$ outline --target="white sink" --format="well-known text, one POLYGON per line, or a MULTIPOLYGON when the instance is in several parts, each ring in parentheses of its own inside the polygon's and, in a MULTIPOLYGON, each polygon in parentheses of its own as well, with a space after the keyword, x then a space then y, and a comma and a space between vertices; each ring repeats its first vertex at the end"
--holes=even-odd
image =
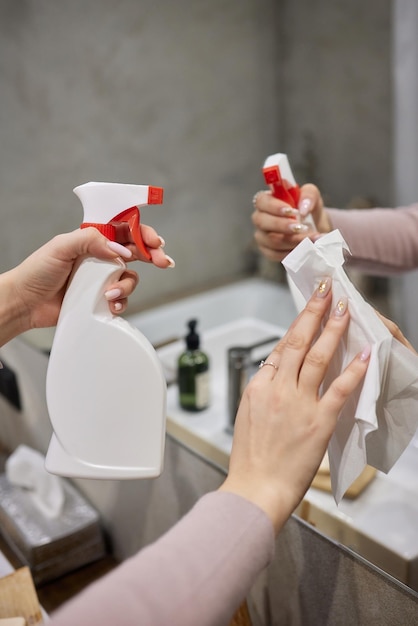
POLYGON ((184 337, 187 332, 186 324, 189 319, 195 318, 199 320, 198 328, 203 332, 229 322, 243 318, 252 318, 283 327, 288 327, 297 314, 289 289, 285 286, 269 281, 256 278, 249 278, 195 295, 177 300, 173 302, 136 315, 128 317, 129 322, 138 327, 149 340, 155 345, 184 337))
MULTIPOLYGON (((297 314, 289 289, 285 286, 257 278, 250 278, 174 302, 128 318, 155 345, 172 342, 157 350, 163 364, 168 383, 175 379, 177 358, 185 350, 184 337, 187 333, 187 321, 193 318, 198 319, 198 330, 201 335, 201 347, 210 357, 211 389, 211 403, 209 408, 199 413, 187 413, 179 407, 177 385, 170 385, 167 394, 167 431, 198 452, 227 469, 232 440, 226 429, 228 424, 227 395, 227 348, 236 345, 248 346, 258 341, 275 336, 281 336, 297 314)), ((253 353, 253 359, 261 358, 267 354, 268 345, 253 353)))

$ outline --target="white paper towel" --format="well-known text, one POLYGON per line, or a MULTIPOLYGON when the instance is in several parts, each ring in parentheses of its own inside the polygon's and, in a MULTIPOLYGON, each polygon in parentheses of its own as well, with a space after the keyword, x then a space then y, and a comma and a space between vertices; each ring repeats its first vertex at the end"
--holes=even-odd
POLYGON ((5 471, 8 481, 17 487, 23 488, 43 515, 50 518, 55 518, 59 516, 63 509, 65 498, 65 493, 60 478, 47 472, 44 465, 45 461, 45 457, 39 452, 23 444, 17 447, 16 449, 8 458, 5 465, 5 471))
POLYGON ((310 297, 321 278, 331 276, 333 308, 341 297, 347 297, 350 316, 349 328, 332 360, 323 387, 324 391, 356 355, 367 345, 371 345, 371 354, 368 369, 363 383, 347 402, 339 417, 338 424, 330 442, 328 450, 332 490, 337 504, 355 479, 359 476, 367 464, 387 473, 398 459, 407 446, 418 428, 418 357, 392 336, 373 309, 363 298, 351 282, 343 269, 345 249, 349 254, 349 249, 339 231, 335 230, 317 240, 314 245, 307 237, 284 259, 283 264, 287 271, 296 305, 300 309, 310 297))

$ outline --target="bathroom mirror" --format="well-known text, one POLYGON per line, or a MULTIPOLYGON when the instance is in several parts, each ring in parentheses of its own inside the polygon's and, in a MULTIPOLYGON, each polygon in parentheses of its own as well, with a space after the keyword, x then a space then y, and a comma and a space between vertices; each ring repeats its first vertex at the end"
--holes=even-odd
MULTIPOLYGON (((287 152, 300 155, 300 180, 315 182, 323 192, 327 205, 360 209, 375 206, 401 206, 417 202, 418 106, 418 45, 416 39, 418 16, 416 2, 396 2, 361 4, 357 2, 348 7, 323 8, 322 21, 308 2, 282 3, 280 32, 283 87, 281 105, 287 123, 283 132, 287 152), (292 37, 286 26, 293 19, 299 26, 298 37, 292 37)), ((300 507, 298 513, 333 538, 352 549, 416 591, 418 587, 418 533, 418 491, 416 485, 418 466, 418 438, 417 434, 388 476, 367 473, 357 495, 347 499, 331 517, 327 517, 327 496, 318 491, 311 500, 300 507), (351 517, 356 520, 355 527, 345 524, 351 517)), ((393 279, 371 277, 359 272, 351 272, 351 277, 372 304, 398 323, 417 349, 418 345, 416 272, 393 279)))
MULTIPOLYGON (((253 243, 251 198, 263 185, 260 169, 266 155, 279 151, 288 152, 297 181, 317 183, 327 204, 339 207, 388 206, 417 200, 418 56, 416 36, 418 21, 415 0, 361 0, 314 3, 310 0, 223 0, 215 3, 182 1, 164 3, 164 20, 158 4, 121 0, 116 5, 93 0, 87 15, 79 3, 27 3, 0 2, 0 56, 7 61, 0 68, 1 107, 0 112, 1 197, 0 266, 3 271, 15 265, 55 234, 79 227, 82 211, 71 189, 85 181, 100 180, 161 185, 166 191, 163 207, 142 210, 141 220, 153 226, 167 241, 166 251, 176 259, 176 271, 158 272, 151 266, 140 266, 141 284, 131 301, 129 314, 149 309, 161 302, 254 274, 277 279, 277 269, 260 258, 253 243)), ((402 324, 413 340, 417 289, 402 279, 404 300, 394 300, 392 284, 358 275, 372 302, 402 324), (412 312, 411 319, 402 317, 405 310, 412 312)), ((415 486, 408 501, 399 502, 390 509, 395 524, 414 519, 418 498, 415 486)), ((44 357, 52 338, 51 330, 24 338, 44 357)), ((28 416, 29 441, 45 448, 50 437, 28 416)), ((44 361, 29 371, 26 358, 24 375, 29 385, 42 380, 44 361)), ((403 578, 402 564, 393 571, 390 553, 374 544, 391 574, 403 578)), ((319 514, 313 505, 299 514, 317 524, 319 514)), ((348 534, 336 538, 351 546, 356 538, 348 534)), ((408 491, 411 487, 406 476, 396 478, 408 491)), ((18 435, 25 438, 25 424, 19 423, 18 435)), ((415 463, 418 451, 411 447, 411 464, 415 463)), ((42 382, 35 397, 42 402, 42 382)))

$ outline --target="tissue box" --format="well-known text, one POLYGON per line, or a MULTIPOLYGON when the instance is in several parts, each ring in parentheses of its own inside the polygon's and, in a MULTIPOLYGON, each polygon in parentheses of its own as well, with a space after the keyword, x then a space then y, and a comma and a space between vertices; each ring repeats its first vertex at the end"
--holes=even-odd
POLYGON ((69 481, 62 480, 65 494, 64 508, 61 515, 54 519, 45 517, 32 502, 29 492, 10 483, 6 475, 2 474, 0 478, 0 531, 4 539, 21 563, 30 567, 34 581, 37 585, 52 580, 86 564, 101 558, 107 553, 97 511, 88 503, 69 481))

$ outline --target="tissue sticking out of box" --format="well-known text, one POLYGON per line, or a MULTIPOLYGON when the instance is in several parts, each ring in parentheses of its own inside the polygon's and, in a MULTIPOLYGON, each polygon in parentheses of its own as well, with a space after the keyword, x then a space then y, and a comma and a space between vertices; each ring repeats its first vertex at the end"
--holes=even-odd
MULTIPOLYGON (((4 472, 0 477, 0 533, 13 552, 19 564, 29 566, 35 583, 40 584, 53 580, 76 569, 101 558, 106 554, 106 547, 98 513, 70 481, 60 477, 59 483, 63 491, 63 498, 53 497, 54 508, 49 505, 48 513, 59 508, 57 504, 59 499, 62 503, 62 512, 54 517, 45 514, 37 497, 33 498, 33 493, 28 487, 13 484, 4 472)), ((18 482, 31 485, 27 478, 33 471, 33 456, 27 466, 19 463, 18 482)), ((15 480, 13 462, 10 463, 9 472, 15 480)), ((18 460, 23 458, 20 450, 18 460)), ((27 460, 28 453, 26 449, 25 456, 27 460)))
POLYGON ((49 518, 56 518, 62 513, 65 497, 63 486, 59 477, 48 473, 45 468, 45 458, 41 453, 25 445, 19 445, 6 461, 5 470, 6 475, 10 483, 15 486, 23 488, 31 499, 33 503, 39 510, 42 514, 49 518))

